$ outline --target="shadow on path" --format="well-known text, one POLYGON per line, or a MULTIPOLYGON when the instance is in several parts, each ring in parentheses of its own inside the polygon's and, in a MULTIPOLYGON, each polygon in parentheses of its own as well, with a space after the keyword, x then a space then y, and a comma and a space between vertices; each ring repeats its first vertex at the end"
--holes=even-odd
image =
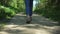
MULTIPOLYGON (((33 15, 31 24, 37 24, 45 26, 57 26, 58 22, 54 22, 54 21, 48 19, 41 16, 34 16, 33 15)), ((22 16, 16 15, 16 16, 12 18, 10 22, 7 24, 12 24, 19 25, 26 24, 26 16, 22 16)))

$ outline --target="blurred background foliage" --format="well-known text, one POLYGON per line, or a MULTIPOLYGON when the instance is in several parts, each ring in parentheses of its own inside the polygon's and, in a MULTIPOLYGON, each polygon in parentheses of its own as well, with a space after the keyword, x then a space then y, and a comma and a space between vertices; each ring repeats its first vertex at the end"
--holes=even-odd
POLYGON ((0 19, 9 19, 15 15, 17 13, 25 11, 25 4, 23 0, 0 0, 0 19))
POLYGON ((49 18, 55 21, 58 21, 60 24, 60 0, 37 0, 39 1, 37 5, 36 4, 36 8, 34 12, 38 14, 42 15, 47 18, 49 18))
MULTIPOLYGON (((36 3, 35 7, 33 7, 34 11, 34 13, 42 15, 45 17, 49 18, 56 21, 60 22, 60 0, 33 0, 39 3, 36 3)), ((24 0, 0 0, 0 20, 3 19, 9 19, 15 15, 20 12, 25 12, 25 5, 24 0)))

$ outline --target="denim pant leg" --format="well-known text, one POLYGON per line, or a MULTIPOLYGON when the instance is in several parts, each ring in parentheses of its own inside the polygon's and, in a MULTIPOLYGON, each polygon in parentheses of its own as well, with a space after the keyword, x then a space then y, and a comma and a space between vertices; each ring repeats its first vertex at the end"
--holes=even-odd
POLYGON ((29 9, 30 7, 30 16, 32 16, 32 12, 33 4, 33 0, 30 0, 29 9))
POLYGON ((32 16, 32 10, 33 4, 33 0, 25 0, 26 8, 26 15, 32 16))

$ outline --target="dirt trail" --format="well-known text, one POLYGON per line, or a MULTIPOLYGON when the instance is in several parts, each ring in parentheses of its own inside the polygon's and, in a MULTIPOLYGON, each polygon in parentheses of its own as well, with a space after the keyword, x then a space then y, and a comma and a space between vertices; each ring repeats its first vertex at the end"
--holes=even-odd
POLYGON ((58 23, 56 22, 55 22, 44 17, 40 15, 34 14, 33 13, 33 18, 31 24, 26 24, 25 22, 26 16, 22 14, 17 14, 16 16, 12 18, 10 22, 6 23, 8 24, 6 25, 4 30, 0 32, 0 34, 60 34, 59 31, 60 33, 59 27, 60 29, 60 26, 55 25, 58 23))

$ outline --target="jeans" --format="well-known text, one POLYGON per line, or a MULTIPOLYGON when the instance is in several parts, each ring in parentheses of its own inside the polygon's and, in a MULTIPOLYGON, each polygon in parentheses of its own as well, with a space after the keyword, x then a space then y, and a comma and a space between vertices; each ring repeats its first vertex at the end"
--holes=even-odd
POLYGON ((32 16, 32 10, 33 4, 33 0, 25 0, 26 10, 26 15, 32 16))

